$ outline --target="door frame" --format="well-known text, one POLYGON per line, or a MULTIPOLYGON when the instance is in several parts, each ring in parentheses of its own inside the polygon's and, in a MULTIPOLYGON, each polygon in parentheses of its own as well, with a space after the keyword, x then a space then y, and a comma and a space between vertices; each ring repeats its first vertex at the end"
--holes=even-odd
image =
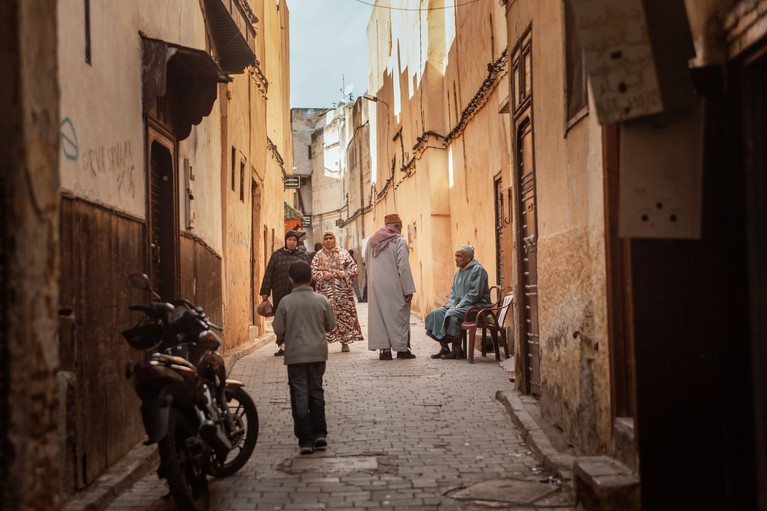
POLYGON ((176 138, 159 123, 148 117, 146 124, 145 172, 146 180, 146 241, 145 258, 146 266, 151 282, 153 278, 152 271, 153 267, 152 260, 152 228, 153 222, 151 190, 152 182, 152 146, 156 143, 167 149, 171 157, 172 217, 172 238, 169 242, 172 250, 172 262, 171 266, 173 273, 170 277, 173 292, 173 296, 164 298, 175 298, 179 295, 180 283, 180 244, 179 240, 180 230, 179 222, 178 146, 176 138))

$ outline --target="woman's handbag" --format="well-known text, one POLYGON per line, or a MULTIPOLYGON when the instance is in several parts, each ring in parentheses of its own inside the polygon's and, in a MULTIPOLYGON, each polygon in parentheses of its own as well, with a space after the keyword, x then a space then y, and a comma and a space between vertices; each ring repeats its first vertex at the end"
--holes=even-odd
POLYGON ((272 305, 267 298, 261 302, 257 307, 256 312, 261 316, 266 318, 274 316, 274 311, 272 305))

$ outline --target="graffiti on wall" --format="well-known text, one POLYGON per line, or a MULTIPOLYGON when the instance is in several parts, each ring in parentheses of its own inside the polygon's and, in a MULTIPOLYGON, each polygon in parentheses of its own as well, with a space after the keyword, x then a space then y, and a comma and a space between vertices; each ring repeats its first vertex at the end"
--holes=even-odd
POLYGON ((60 124, 60 136, 62 153, 67 160, 79 163, 83 171, 95 179, 104 176, 114 179, 119 193, 135 197, 136 193, 136 188, 134 180, 134 172, 135 168, 131 140, 127 139, 108 145, 103 145, 90 149, 81 151, 75 126, 70 117, 65 117, 60 124))
POLYGON ((136 189, 133 176, 135 167, 133 161, 131 139, 126 139, 110 145, 103 145, 83 152, 81 165, 84 171, 88 173, 94 178, 101 176, 111 176, 117 185, 117 191, 135 197, 136 189))
POLYGON ((66 159, 73 161, 77 161, 79 154, 79 150, 77 134, 72 121, 67 117, 60 122, 60 135, 62 151, 66 159))

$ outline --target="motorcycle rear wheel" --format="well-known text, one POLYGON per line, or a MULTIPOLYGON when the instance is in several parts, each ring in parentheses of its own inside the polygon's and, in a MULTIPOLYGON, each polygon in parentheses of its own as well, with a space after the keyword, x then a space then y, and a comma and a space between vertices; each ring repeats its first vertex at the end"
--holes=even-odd
POLYGON ((214 450, 211 450, 210 458, 207 468, 208 474, 218 478, 230 476, 243 467, 250 457, 256 445, 259 431, 259 420, 256 405, 248 394, 243 388, 239 387, 232 391, 226 390, 227 405, 234 425, 234 431, 228 432, 228 436, 233 446, 224 460, 219 459, 214 450))
POLYGON ((196 437, 194 430, 179 410, 173 408, 170 414, 168 433, 159 443, 159 451, 163 468, 163 475, 167 480, 171 494, 178 509, 197 511, 207 511, 209 507, 209 491, 206 471, 200 466, 198 458, 203 455, 192 452, 193 447, 187 440, 196 437))

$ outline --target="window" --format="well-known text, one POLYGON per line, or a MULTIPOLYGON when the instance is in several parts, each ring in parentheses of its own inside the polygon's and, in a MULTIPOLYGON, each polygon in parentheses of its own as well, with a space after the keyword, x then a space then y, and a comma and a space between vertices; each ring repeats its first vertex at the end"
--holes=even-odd
POLYGON ((307 147, 308 160, 309 159, 311 160, 313 156, 312 153, 312 147, 313 146, 309 145, 307 147))
POLYGON ((565 129, 568 129, 588 113, 587 82, 587 75, 585 71, 584 58, 575 26, 575 20, 570 0, 563 0, 564 20, 564 38, 565 92, 565 129))
POLYGON ((231 153, 231 190, 236 192, 236 178, 235 174, 236 170, 237 152, 235 147, 233 145, 231 153))
POLYGON ((245 197, 244 193, 245 173, 245 169, 246 167, 244 161, 240 161, 240 201, 244 203, 244 199, 245 197))
POLYGON ((518 41, 513 50, 511 56, 511 83, 512 111, 515 116, 518 116, 522 110, 530 106, 532 94, 532 40, 531 31, 529 28, 518 41))
POLYGON ((92 64, 91 34, 91 27, 90 4, 90 0, 84 0, 84 13, 85 35, 85 60, 88 65, 92 64))

